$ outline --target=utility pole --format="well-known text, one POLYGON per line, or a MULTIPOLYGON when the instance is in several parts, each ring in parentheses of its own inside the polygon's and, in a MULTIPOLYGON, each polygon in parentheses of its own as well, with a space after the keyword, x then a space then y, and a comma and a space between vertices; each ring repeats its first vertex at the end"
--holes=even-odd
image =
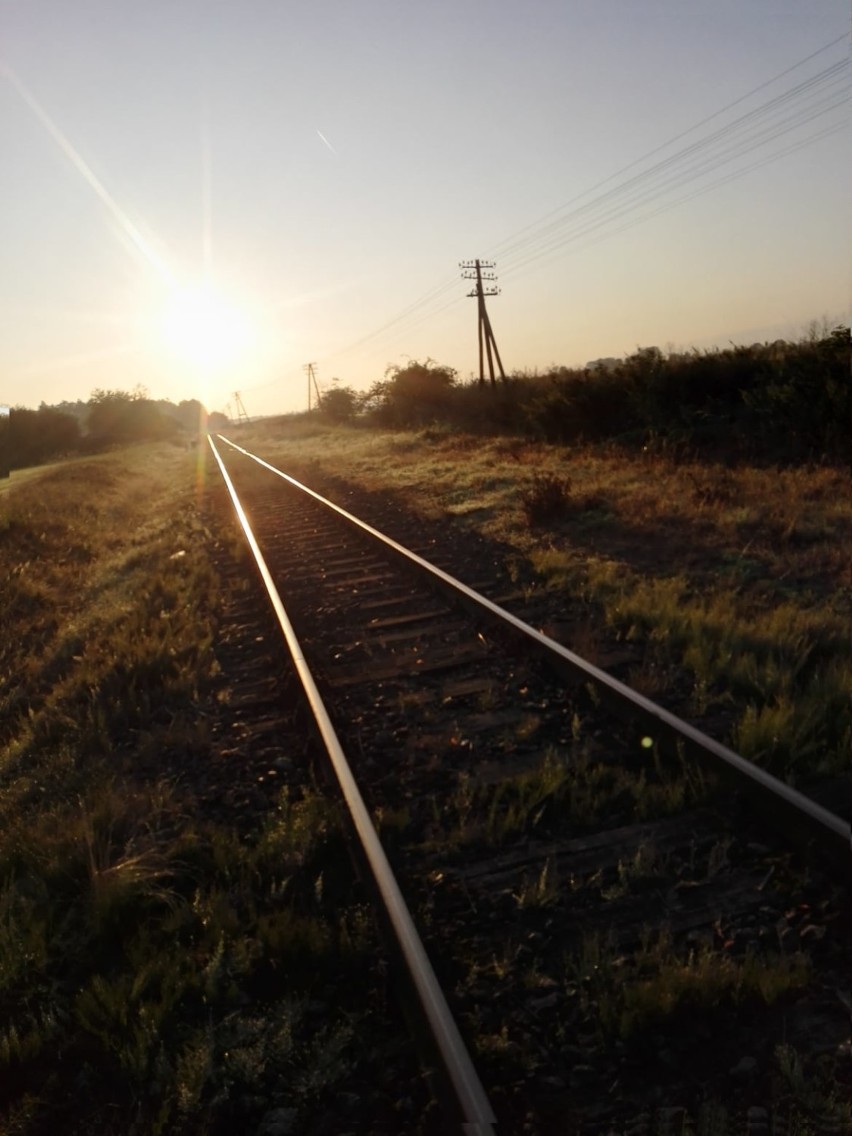
POLYGON ((307 376, 307 391, 308 411, 311 410, 311 394, 312 384, 316 397, 316 405, 319 410, 321 399, 315 372, 316 368, 316 363, 309 363, 303 366, 303 370, 307 376))
POLYGON ((485 292, 482 281, 496 281, 496 275, 491 271, 495 266, 493 262, 476 260, 460 263, 463 279, 476 281, 475 289, 467 294, 470 298, 477 298, 478 320, 479 365, 479 384, 484 385, 484 371, 483 344, 486 351, 491 385, 495 386, 494 357, 496 357, 501 379, 505 380, 505 375, 496 342, 486 308, 485 297, 500 295, 500 290, 495 287, 485 292))
POLYGON ((249 423, 249 419, 241 398, 240 392, 238 391, 232 394, 236 411, 237 425, 242 422, 249 423))
POLYGON ((11 419, 11 409, 8 405, 0 404, 0 478, 4 479, 10 477, 11 419))

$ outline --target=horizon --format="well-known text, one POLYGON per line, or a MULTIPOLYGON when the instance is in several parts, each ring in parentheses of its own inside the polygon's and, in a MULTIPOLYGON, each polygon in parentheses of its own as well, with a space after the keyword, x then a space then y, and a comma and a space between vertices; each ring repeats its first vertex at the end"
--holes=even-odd
POLYGON ((92 0, 86 21, 50 0, 35 0, 23 10, 1 0, 6 11, 0 81, 8 170, 0 191, 0 231, 8 267, 0 286, 0 399, 12 405, 86 401, 92 389, 148 388, 153 399, 198 401, 221 411, 237 390, 252 417, 299 411, 307 406, 304 365, 314 364, 322 391, 333 382, 364 391, 392 366, 430 357, 467 379, 477 372, 476 308, 455 265, 472 257, 495 260, 500 294, 487 303, 506 372, 579 366, 600 357, 623 357, 644 346, 687 351, 802 337, 812 322, 848 323, 849 284, 844 242, 848 180, 848 12, 835 0, 798 12, 775 0, 653 6, 640 14, 628 0, 563 6, 543 0, 522 11, 475 0, 463 9, 442 0, 426 10, 369 0, 355 12, 340 0, 280 12, 257 4, 213 12, 192 0, 178 12, 161 1, 120 15, 106 0, 92 0))
MULTIPOLYGON (((573 373, 594 370, 597 364, 617 364, 628 362, 635 353, 644 350, 658 350, 666 357, 688 356, 695 353, 709 354, 742 348, 768 347, 780 342, 791 345, 829 336, 838 326, 848 330, 848 321, 831 321, 825 317, 809 321, 796 336, 737 343, 731 340, 726 344, 700 348, 693 346, 676 346, 670 343, 664 347, 654 344, 639 346, 634 351, 619 357, 601 356, 579 365, 554 363, 544 368, 514 368, 506 374, 506 380, 520 381, 545 376, 549 373, 563 370, 573 373)), ((36 407, 16 403, 12 404, 0 402, 0 414, 14 410, 39 411, 42 407, 52 410, 61 410, 63 406, 86 407, 92 405, 97 391, 91 391, 88 397, 67 398, 55 403, 42 403, 36 407)), ((155 403, 165 403, 176 408, 185 402, 199 402, 194 396, 171 398, 154 395, 145 388, 129 391, 118 386, 101 389, 101 393, 124 395, 155 403)), ((255 414, 247 413, 249 421, 307 413, 308 407, 304 406, 255 414)), ((233 406, 230 401, 220 406, 208 406, 202 402, 201 409, 209 416, 220 415, 234 422, 240 415, 232 413, 233 406)), ((454 373, 456 381, 461 385, 475 384, 479 381, 477 375, 462 376, 456 369, 446 364, 454 373)), ((356 389, 335 379, 334 386, 329 384, 321 395, 336 388, 356 390, 357 394, 366 394, 370 388, 356 389)), ((445 366, 440 361, 429 358, 417 360, 407 356, 410 365, 434 363, 438 366, 445 366)), ((317 410, 315 397, 311 407, 317 410)))

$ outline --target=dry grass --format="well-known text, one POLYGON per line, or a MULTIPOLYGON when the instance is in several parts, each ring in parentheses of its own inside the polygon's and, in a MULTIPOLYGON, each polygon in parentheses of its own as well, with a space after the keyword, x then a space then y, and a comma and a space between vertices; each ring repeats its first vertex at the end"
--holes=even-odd
POLYGON ((659 689, 659 676, 683 667, 693 679, 693 713, 721 710, 735 718, 733 739, 747 755, 793 777, 852 770, 852 639, 852 477, 847 469, 826 466, 782 468, 704 464, 649 452, 636 457, 611 447, 570 448, 495 437, 469 437, 444 431, 392 432, 326 426, 308 419, 291 419, 256 427, 242 437, 286 468, 348 478, 372 488, 392 487, 429 516, 450 516, 513 549, 531 565, 552 590, 582 597, 599 613, 598 624, 614 635, 646 643, 649 657, 638 680, 659 689), (531 520, 529 504, 541 498, 542 487, 558 494, 558 506, 531 520))
POLYGON ((350 1020, 333 1014, 320 1032, 308 1020, 310 999, 352 968, 362 976, 375 943, 360 909, 322 891, 323 858, 341 842, 335 809, 308 790, 297 801, 284 794, 254 835, 241 838, 231 826, 213 821, 194 791, 191 761, 209 757, 211 684, 217 669, 214 645, 221 596, 197 499, 201 480, 193 458, 166 445, 150 445, 71 464, 14 483, 0 501, 0 856, 0 1133, 33 1136, 48 1133, 255 1131, 270 1101, 271 1071, 290 1080, 292 1104, 308 1128, 315 1103, 363 1057, 350 1020))

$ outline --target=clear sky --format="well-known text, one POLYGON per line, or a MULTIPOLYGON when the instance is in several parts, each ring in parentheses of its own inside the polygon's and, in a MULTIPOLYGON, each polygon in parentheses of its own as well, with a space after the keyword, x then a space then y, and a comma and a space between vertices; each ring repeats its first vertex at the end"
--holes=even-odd
POLYGON ((250 416, 305 408, 305 363, 316 362, 319 381, 367 388, 392 364, 431 357, 468 377, 477 369, 476 307, 457 262, 492 257, 502 292, 488 303, 495 336, 507 371, 628 354, 640 346, 689 347, 799 336, 809 320, 849 318, 849 14, 846 0, 150 0, 0 0, 0 401, 29 406, 88 397, 93 388, 147 388, 155 398, 197 398, 220 410, 238 389, 250 416))

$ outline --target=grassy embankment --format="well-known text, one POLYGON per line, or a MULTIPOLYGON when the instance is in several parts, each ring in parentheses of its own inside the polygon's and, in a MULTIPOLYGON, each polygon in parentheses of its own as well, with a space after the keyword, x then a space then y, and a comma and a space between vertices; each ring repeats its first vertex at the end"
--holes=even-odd
POLYGON ((413 506, 453 519, 511 547, 516 563, 528 562, 553 594, 585 598, 599 614, 599 631, 585 629, 582 642, 568 644, 595 663, 597 638, 608 633, 644 645, 644 657, 627 678, 630 684, 651 698, 687 681, 691 694, 690 714, 730 723, 728 740, 745 756, 796 782, 852 770, 852 541, 852 475, 840 466, 727 466, 651 453, 635 454, 610 446, 567 447, 530 443, 518 438, 476 437, 436 429, 391 432, 327 426, 308 418, 259 426, 241 436, 262 449, 263 455, 365 484, 401 490, 413 506))
MULTIPOLYGON (((587 602, 579 640, 567 644, 595 663, 615 638, 634 641, 642 652, 626 681, 654 699, 687 692, 687 714, 750 758, 793 783, 852 776, 852 493, 850 471, 830 465, 778 468, 742 463, 735 467, 607 446, 564 447, 429 428, 396 432, 331 426, 307 417, 232 432, 234 439, 310 481, 319 474, 402 492, 415 509, 468 526, 508 546, 511 566, 531 566, 559 609, 559 596, 575 611, 578 596, 587 602)), ((748 954, 735 960, 718 951, 675 948, 662 928, 650 928, 647 950, 621 971, 612 950, 597 939, 566 955, 556 979, 566 990, 592 982, 585 1014, 601 1050, 670 1030, 672 1037, 697 1015, 737 1014, 803 994, 817 978, 799 953, 748 954)), ((584 826, 593 816, 596 797, 630 789, 638 818, 664 804, 606 764, 552 761, 545 755, 541 768, 498 788, 461 784, 443 819, 444 843, 532 836, 534 819, 558 812, 584 826)), ((775 1122, 803 1134, 834 1130, 852 1119, 831 1058, 803 1061, 794 1048, 781 1044, 763 1088, 775 1122)), ((714 1100, 683 1122, 708 1135, 744 1132, 724 1100, 714 1100)), ((545 873, 518 894, 517 937, 521 940, 525 911, 555 902, 560 884, 545 873)), ((638 849, 635 860, 619 866, 618 894, 654 875, 653 849, 638 849)), ((474 1044, 487 1066, 498 1064, 508 1038, 482 1030, 474 1044)), ((692 790, 665 780, 659 791, 685 803, 692 790)), ((508 931, 506 973, 518 941, 508 931)), ((556 1014, 550 1024, 558 1038, 561 1027, 556 1014)))
MULTIPOLYGON (((186 455, 160 446, 158 466, 145 448, 46 474, 0 499, 0 574, 4 620, 0 714, 0 983, 3 1017, 0 1057, 5 1069, 0 1132, 217 1132, 254 1124, 267 1109, 284 1105, 306 1118, 329 1089, 338 1090, 365 1047, 343 1014, 321 1025, 310 1016, 316 993, 363 966, 371 935, 359 910, 331 906, 316 886, 323 845, 336 838, 331 810, 309 792, 296 806, 285 801, 254 838, 241 842, 228 827, 212 822, 184 770, 209 749, 209 719, 200 712, 215 680, 214 633, 221 605, 186 455)), ((414 504, 507 542, 555 592, 587 597, 600 620, 576 647, 594 662, 597 636, 615 634, 642 641, 645 653, 629 681, 652 696, 689 677, 695 715, 718 715, 741 750, 793 779, 849 770, 852 571, 849 474, 831 466, 780 470, 677 462, 661 456, 628 457, 612 448, 564 448, 430 431, 385 433, 330 428, 311 420, 256 428, 242 436, 265 453, 365 483, 402 489, 414 504), (554 506, 544 519, 535 511, 544 499, 554 506)))
POLYGON ((218 679, 214 643, 223 600, 196 496, 195 459, 161 443, 84 461, 13 483, 0 500, 0 723, 0 1133, 202 1133, 254 1131, 269 1110, 284 1109, 277 1119, 308 1123, 331 1085, 338 1091, 361 1057, 355 1016, 347 1014, 339 983, 361 984, 374 948, 369 921, 355 904, 323 901, 319 859, 339 837, 334 809, 308 788, 294 800, 284 796, 248 837, 209 815, 192 768, 209 760, 212 693, 228 698, 218 679))

